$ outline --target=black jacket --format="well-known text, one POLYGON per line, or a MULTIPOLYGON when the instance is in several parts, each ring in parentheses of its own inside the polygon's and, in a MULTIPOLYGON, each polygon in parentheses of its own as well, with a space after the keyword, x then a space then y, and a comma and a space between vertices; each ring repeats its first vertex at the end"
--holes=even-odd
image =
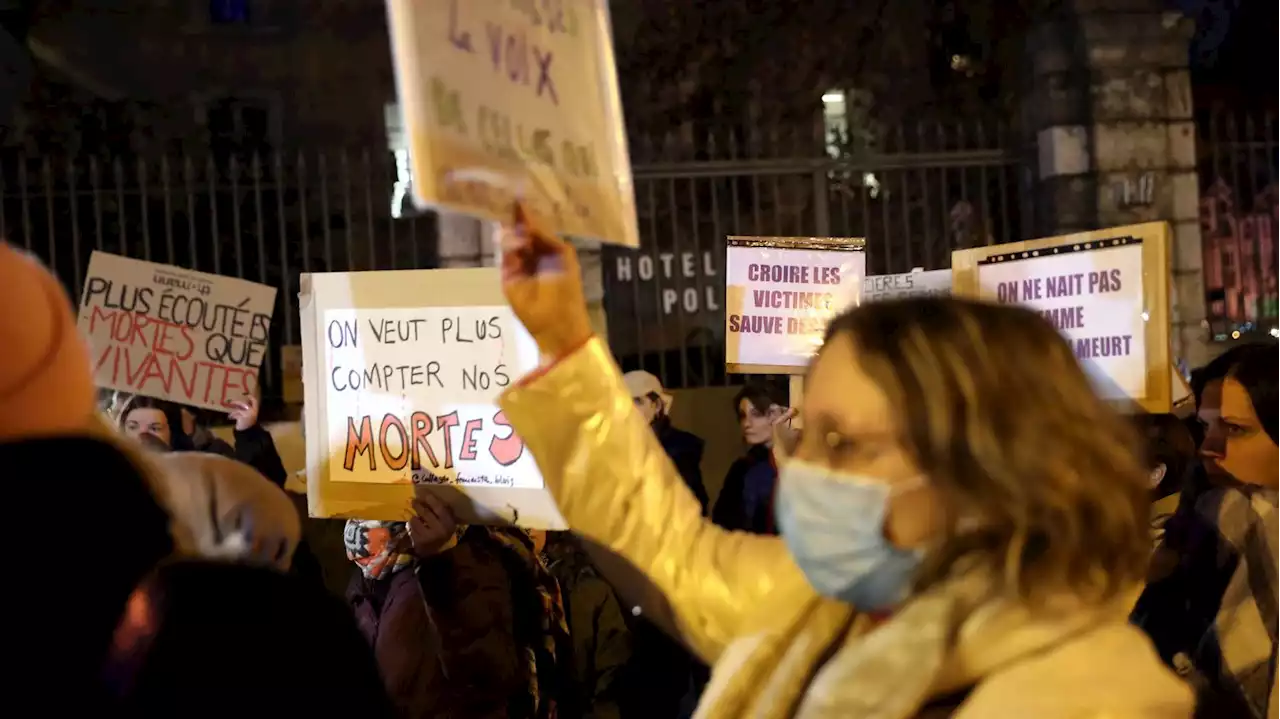
POLYGON ((702 507, 703 514, 708 513, 709 497, 702 478, 700 466, 705 444, 703 440, 694 434, 674 428, 669 419, 663 416, 654 423, 654 430, 665 451, 672 460, 685 483, 698 499, 702 507))
POLYGON ((777 472, 772 463, 769 449, 762 444, 750 448, 744 456, 735 461, 728 471, 712 514, 712 520, 724 529, 746 531, 757 534, 773 535, 777 534, 773 517, 773 496, 776 486, 777 472))

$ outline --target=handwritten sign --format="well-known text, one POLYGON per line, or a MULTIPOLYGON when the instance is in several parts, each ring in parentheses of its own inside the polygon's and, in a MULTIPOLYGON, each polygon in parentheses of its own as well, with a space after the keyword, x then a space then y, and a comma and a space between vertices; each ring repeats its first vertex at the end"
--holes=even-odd
POLYGON ((870 276, 865 278, 863 283, 862 302, 871 302, 910 297, 943 296, 951 294, 951 270, 940 270, 932 271, 915 270, 906 273, 870 276))
POLYGON ((452 482, 498 486, 543 486, 533 461, 496 406, 497 395, 518 376, 538 365, 538 348, 515 320, 508 307, 330 310, 324 314, 329 446, 342 446, 343 463, 330 463, 330 479, 335 482, 414 483, 452 482))
POLYGON ((1124 405, 1135 403, 1152 412, 1170 412, 1172 388, 1168 319, 1168 227, 1163 223, 1151 223, 1067 236, 953 252, 956 293, 1005 304, 1020 304, 1035 310, 1063 334, 1102 398, 1124 405))
POLYGON ((752 238, 730 237, 728 241, 726 269, 726 364, 730 372, 802 374, 813 355, 821 345, 827 323, 839 312, 859 302, 865 268, 863 241, 859 239, 811 238, 752 238))
POLYGON ((513 202, 522 198, 531 213, 559 233, 636 247, 639 241, 631 173, 614 64, 608 9, 606 0, 433 0, 387 0, 401 109, 408 132, 415 199, 418 203, 499 220, 509 219, 513 202))
POLYGON ((79 308, 78 327, 91 346, 97 386, 222 411, 257 390, 259 368, 266 354, 276 289, 241 279, 203 273, 95 251, 91 258, 79 308))
POLYGON ((563 524, 532 457, 497 406, 499 393, 540 363, 537 345, 503 302, 496 268, 399 272, 331 273, 304 275, 304 378, 307 436, 324 438, 308 449, 308 480, 316 486, 313 515, 319 499, 321 516, 349 516, 370 519, 401 519, 413 492, 438 493, 469 521, 486 523, 510 521, 533 527, 558 528, 563 524))

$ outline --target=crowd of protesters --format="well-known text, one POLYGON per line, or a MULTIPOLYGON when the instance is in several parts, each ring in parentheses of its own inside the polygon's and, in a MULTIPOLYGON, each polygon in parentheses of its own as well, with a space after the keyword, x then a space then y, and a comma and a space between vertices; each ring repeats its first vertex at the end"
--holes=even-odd
POLYGON ((557 240, 520 226, 504 261, 504 284, 513 308, 552 363, 502 398, 505 411, 532 451, 574 533, 465 525, 430 494, 413 500, 404 523, 354 519, 338 525, 348 578, 338 597, 310 541, 271 434, 259 422, 259 398, 246 396, 222 417, 147 397, 98 399, 70 303, 56 279, 31 256, 0 245, 0 302, 25 312, 0 318, 0 450, 16 491, 9 498, 35 574, 6 644, 18 658, 6 679, 13 706, 48 715, 174 717, 276 715, 475 718, 680 717, 1244 717, 1277 717, 1277 349, 1273 343, 1237 346, 1193 375, 1194 414, 1123 416, 1097 399, 1066 344, 1038 316, 1022 310, 944 298, 866 305, 834 320, 796 411, 764 387, 744 386, 723 415, 740 427, 745 449, 712 499, 702 477, 703 440, 671 424, 672 395, 648 372, 619 373, 604 344, 587 329, 573 250, 557 240), (229 442, 210 431, 214 419, 230 427, 229 442))

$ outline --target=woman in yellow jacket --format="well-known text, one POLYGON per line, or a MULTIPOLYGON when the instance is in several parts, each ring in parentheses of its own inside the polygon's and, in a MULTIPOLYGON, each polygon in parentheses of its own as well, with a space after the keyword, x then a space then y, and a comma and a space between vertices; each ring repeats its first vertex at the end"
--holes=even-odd
POLYGON ((1065 341, 1030 311, 946 298, 868 305, 837 318, 811 367, 801 411, 804 429, 792 457, 781 465, 777 506, 781 538, 726 532, 709 523, 633 404, 606 345, 590 332, 575 253, 565 243, 527 227, 518 210, 515 228, 504 240, 503 281, 508 300, 547 358, 545 367, 504 394, 502 408, 529 448, 572 528, 630 560, 669 600, 681 637, 715 669, 696 716, 708 719, 775 718, 907 719, 947 715, 959 719, 1189 718, 1191 692, 1161 665, 1145 637, 1126 622, 1149 556, 1147 481, 1124 422, 1096 398, 1065 341))

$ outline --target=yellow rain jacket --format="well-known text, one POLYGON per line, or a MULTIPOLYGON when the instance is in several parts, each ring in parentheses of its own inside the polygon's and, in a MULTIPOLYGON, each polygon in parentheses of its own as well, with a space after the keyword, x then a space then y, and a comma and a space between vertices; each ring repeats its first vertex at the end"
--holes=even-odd
POLYGON ((708 522, 630 398, 605 343, 595 338, 577 352, 504 394, 501 405, 532 453, 571 527, 628 559, 650 578, 668 599, 683 639, 715 669, 696 716, 706 719, 774 718, 907 719, 948 715, 957 719, 1146 719, 1191 717, 1191 691, 1161 665, 1145 636, 1126 622, 1132 599, 1124 596, 1108 607, 1086 606, 1065 596, 1056 608, 1035 613, 1013 603, 962 610, 975 582, 958 581, 913 599, 879 625, 846 604, 819 597, 809 586, 780 539, 727 532, 708 522))

